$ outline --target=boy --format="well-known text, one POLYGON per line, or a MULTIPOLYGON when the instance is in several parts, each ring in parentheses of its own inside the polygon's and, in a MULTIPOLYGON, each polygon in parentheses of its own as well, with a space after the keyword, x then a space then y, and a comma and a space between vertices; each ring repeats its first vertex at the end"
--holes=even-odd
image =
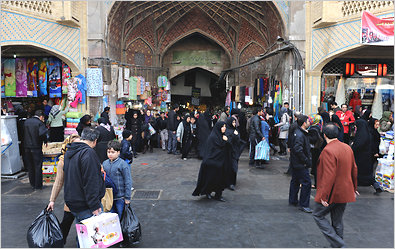
POLYGON ((121 146, 120 157, 124 160, 130 165, 133 161, 133 157, 134 155, 131 144, 131 139, 132 141, 133 136, 131 131, 125 129, 122 133, 123 141, 122 139, 121 146))
POLYGON ((125 161, 119 158, 121 147, 121 143, 118 141, 109 141, 107 148, 107 153, 108 159, 103 162, 103 167, 106 173, 112 180, 115 184, 118 190, 117 194, 114 197, 113 207, 109 212, 117 213, 121 219, 124 207, 124 205, 130 203, 131 194, 132 182, 130 167, 125 161))

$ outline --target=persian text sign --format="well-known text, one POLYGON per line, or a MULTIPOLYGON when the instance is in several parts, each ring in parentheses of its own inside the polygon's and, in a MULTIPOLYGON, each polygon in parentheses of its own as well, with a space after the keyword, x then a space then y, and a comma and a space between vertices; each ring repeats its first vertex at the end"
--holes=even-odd
POLYGON ((361 22, 361 37, 360 41, 362 44, 373 45, 382 45, 387 46, 391 45, 394 46, 394 17, 383 18, 379 18, 375 16, 368 12, 364 11, 362 15, 361 22))
POLYGON ((221 59, 221 51, 191 51, 187 50, 189 51, 174 51, 173 54, 173 61, 176 65, 174 66, 206 66, 211 67, 216 65, 220 63, 221 59))

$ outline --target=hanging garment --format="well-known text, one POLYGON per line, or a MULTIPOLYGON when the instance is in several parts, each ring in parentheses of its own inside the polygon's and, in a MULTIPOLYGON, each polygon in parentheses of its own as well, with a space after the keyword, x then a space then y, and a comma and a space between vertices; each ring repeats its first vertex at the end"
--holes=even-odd
MULTIPOLYGON (((383 114, 383 106, 382 95, 382 91, 381 89, 377 89, 376 93, 375 93, 371 111, 372 115, 372 118, 375 118, 379 120, 382 118, 383 114)), ((377 82, 377 86, 376 87, 380 86, 381 84, 382 79, 380 77, 377 82)), ((337 97, 336 100, 337 102, 337 97)), ((342 103, 341 101, 340 103, 342 103)))
POLYGON ((256 97, 259 98, 260 94, 260 79, 257 79, 256 82, 256 97))
POLYGON ((264 95, 264 78, 260 78, 259 81, 259 89, 260 87, 259 91, 260 89, 259 93, 259 96, 261 99, 264 95))
POLYGON ((103 78, 102 69, 100 68, 88 68, 86 73, 87 91, 87 96, 94 97, 104 96, 103 95, 103 78))
POLYGON ((74 77, 75 78, 69 78, 65 80, 65 81, 67 85, 68 90, 67 91, 67 98, 69 102, 73 102, 75 99, 76 95, 78 91, 78 78, 74 77))
POLYGON ((245 101, 245 93, 246 89, 245 91, 246 87, 245 86, 241 86, 240 89, 239 98, 239 102, 244 103, 245 101))
POLYGON ((157 83, 158 87, 161 87, 159 88, 164 87, 162 84, 163 80, 162 82, 162 77, 160 74, 157 79, 157 83))
POLYGON ((39 62, 39 73, 38 71, 39 79, 39 96, 43 96, 48 95, 47 88, 47 67, 48 59, 46 58, 42 58, 39 62))
POLYGON ((335 99, 335 101, 340 104, 345 103, 346 98, 345 94, 345 90, 344 81, 343 77, 341 77, 338 84, 335 99))
POLYGON ((162 85, 165 89, 167 87, 168 83, 168 78, 166 76, 162 76, 162 85))
POLYGON ((5 96, 10 97, 15 97, 16 95, 16 88, 15 69, 15 59, 4 59, 4 68, 5 88, 5 96))
POLYGON ((38 61, 34 58, 30 58, 32 59, 28 59, 27 64, 28 73, 27 74, 27 96, 30 97, 37 97, 37 93, 38 77, 38 61))
POLYGON ((140 90, 141 94, 139 95, 142 95, 145 89, 145 85, 146 83, 145 78, 141 77, 140 86, 140 90))
POLYGON ((236 86, 235 101, 236 102, 240 102, 240 86, 236 86))
POLYGON ((139 97, 142 93, 141 90, 141 77, 137 77, 138 81, 137 79, 136 93, 139 97))
POLYGON ((82 95, 81 91, 78 91, 73 102, 70 103, 70 105, 71 107, 76 108, 78 104, 82 99, 82 95))
POLYGON ((254 85, 253 98, 253 102, 255 103, 257 102, 257 98, 258 86, 259 85, 258 82, 260 81, 256 80, 255 81, 254 85))
POLYGON ((77 80, 77 86, 79 91, 81 91, 82 97, 80 104, 85 104, 86 102, 87 85, 87 82, 85 77, 81 74, 80 74, 75 77, 79 80, 77 80))
POLYGON ((231 101, 234 101, 235 100, 236 90, 236 86, 232 86, 231 89, 232 89, 231 94, 231 101))
POLYGON ((118 97, 119 99, 125 97, 124 95, 123 86, 123 69, 124 68, 120 67, 118 69, 118 81, 117 85, 118 89, 118 97))
POLYGON ((15 71, 16 91, 16 97, 27 97, 27 74, 26 59, 24 58, 18 58, 16 59, 15 60, 15 67, 16 65, 15 71))
POLYGON ((129 84, 130 72, 129 68, 124 68, 124 78, 123 87, 124 93, 124 97, 129 98, 129 84))
POLYGON ((131 76, 129 79, 129 99, 132 100, 137 100, 137 88, 138 78, 134 76, 131 76))
POLYGON ((230 106, 231 100, 231 91, 228 91, 227 94, 225 104, 225 106, 230 106))
POLYGON ((61 97, 62 93, 61 84, 61 62, 59 59, 55 58, 50 58, 49 57, 47 69, 48 67, 48 76, 49 90, 49 94, 50 98, 54 98, 61 97))
POLYGON ((118 65, 114 64, 112 64, 111 67, 111 84, 110 86, 111 94, 114 98, 117 94, 117 88, 118 72, 118 65))
POLYGON ((269 83, 269 78, 264 78, 264 87, 263 85, 264 90, 264 94, 267 94, 269 92, 269 88, 270 84, 269 83))
POLYGON ((5 82, 4 67, 4 61, 2 61, 1 64, 1 98, 5 98, 5 82))
POLYGON ((67 79, 71 78, 71 71, 69 66, 63 62, 62 65, 62 94, 67 94, 68 89, 67 86, 67 79))

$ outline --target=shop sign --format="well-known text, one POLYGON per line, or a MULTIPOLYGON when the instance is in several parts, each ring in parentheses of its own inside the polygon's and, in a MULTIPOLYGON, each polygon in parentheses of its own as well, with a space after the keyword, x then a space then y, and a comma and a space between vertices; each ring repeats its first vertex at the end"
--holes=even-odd
POLYGON ((221 60, 221 51, 192 51, 188 50, 186 51, 174 51, 173 54, 173 60, 174 66, 204 66, 211 67, 217 65, 221 60))
POLYGON ((192 88, 192 99, 191 101, 192 105, 197 106, 201 105, 200 104, 200 98, 201 92, 201 88, 192 88))
POLYGON ((356 64, 356 72, 361 75, 364 76, 377 76, 377 64, 356 64))
POLYGON ((394 17, 383 18, 379 18, 366 11, 362 12, 361 25, 361 35, 360 40, 361 44, 372 45, 394 46, 394 17))

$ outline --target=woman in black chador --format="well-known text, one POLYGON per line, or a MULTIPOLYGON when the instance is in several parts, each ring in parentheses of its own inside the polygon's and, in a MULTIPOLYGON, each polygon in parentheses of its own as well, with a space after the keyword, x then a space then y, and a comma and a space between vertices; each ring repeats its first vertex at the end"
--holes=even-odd
POLYGON ((374 157, 373 157, 371 144, 372 140, 371 139, 371 135, 368 126, 368 122, 364 119, 361 118, 356 121, 355 122, 357 129, 354 141, 351 147, 352 147, 354 154, 355 161, 358 169, 358 185, 363 186, 371 186, 372 184, 377 193, 383 192, 382 191, 379 185, 375 180, 373 170, 374 157))
POLYGON ((228 139, 225 135, 226 127, 226 123, 222 121, 218 121, 215 125, 211 133, 208 138, 206 143, 206 147, 200 169, 196 188, 192 194, 193 196, 206 195, 207 199, 212 199, 211 193, 215 192, 214 199, 221 201, 225 201, 222 196, 222 193, 225 188, 229 186, 227 184, 228 168, 227 159, 229 158, 229 154, 230 146, 228 142, 228 139))
POLYGON ((96 127, 96 129, 100 134, 96 145, 95 150, 99 158, 101 163, 108 159, 107 152, 107 146, 108 142, 114 140, 116 137, 113 127, 109 124, 107 119, 105 118, 99 118, 98 121, 99 126, 96 127))
POLYGON ((199 158, 203 158, 205 151, 206 146, 206 142, 210 133, 212 129, 211 123, 212 125, 211 115, 208 109, 202 114, 200 114, 198 119, 197 124, 199 127, 199 131, 197 135, 198 141, 198 147, 197 145, 198 151, 198 156, 199 158))
POLYGON ((239 158, 241 154, 242 144, 239 133, 236 129, 236 119, 233 117, 228 117, 226 121, 226 130, 225 135, 227 136, 229 144, 231 145, 231 150, 230 148, 227 162, 229 166, 227 167, 230 168, 228 176, 228 181, 229 189, 231 190, 235 190, 236 181, 238 168, 238 164, 239 158))

